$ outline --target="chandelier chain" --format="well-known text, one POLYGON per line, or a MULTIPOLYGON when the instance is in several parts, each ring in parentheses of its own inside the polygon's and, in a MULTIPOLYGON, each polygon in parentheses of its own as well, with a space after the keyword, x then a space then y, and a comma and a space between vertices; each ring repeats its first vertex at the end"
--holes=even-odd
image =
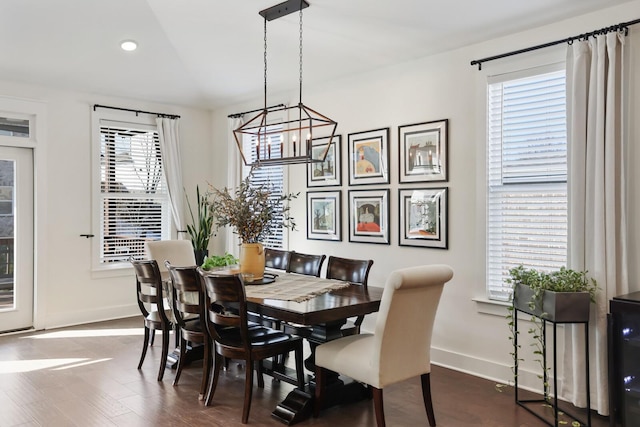
POLYGON ((266 111, 267 105, 267 20, 265 16, 264 23, 264 107, 266 111))
POLYGON ((303 72, 303 20, 302 3, 299 12, 299 103, 302 104, 302 94, 303 72))

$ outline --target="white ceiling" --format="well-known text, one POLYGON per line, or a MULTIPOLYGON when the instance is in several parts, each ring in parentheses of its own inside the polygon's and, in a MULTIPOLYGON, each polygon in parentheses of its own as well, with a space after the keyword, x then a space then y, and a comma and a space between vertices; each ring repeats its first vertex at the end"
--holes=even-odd
MULTIPOLYGON (((263 93, 263 18, 257 13, 284 0, 0 0, 0 79, 116 96, 211 108, 260 97, 263 93), (123 39, 135 39, 140 45, 136 52, 124 52, 118 46, 123 39)), ((308 0, 311 5, 303 13, 303 72, 305 85, 361 72, 479 42, 622 3, 629 0, 308 0)), ((298 89, 299 16, 295 13, 268 23, 268 92, 298 89)))

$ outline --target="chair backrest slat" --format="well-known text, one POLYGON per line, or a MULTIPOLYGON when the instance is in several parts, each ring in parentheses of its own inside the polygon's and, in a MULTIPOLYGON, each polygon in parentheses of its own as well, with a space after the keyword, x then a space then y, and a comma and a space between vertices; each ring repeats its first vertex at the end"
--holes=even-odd
POLYGON ((346 281, 355 284, 361 284, 366 288, 367 286, 369 273, 374 261, 372 260, 366 260, 352 259, 329 256, 327 267, 326 278, 346 281))
POLYGON ((287 272, 319 277, 320 277, 321 269, 326 256, 327 255, 317 255, 305 254, 297 252, 291 252, 287 272))
POLYGON ((269 248, 265 248, 265 267, 286 271, 288 269, 291 253, 288 251, 276 249, 269 248))

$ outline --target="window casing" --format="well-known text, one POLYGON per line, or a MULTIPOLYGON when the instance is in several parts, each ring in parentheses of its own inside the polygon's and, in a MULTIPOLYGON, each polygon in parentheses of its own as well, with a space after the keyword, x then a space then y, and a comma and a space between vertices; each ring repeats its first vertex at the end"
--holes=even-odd
POLYGON ((99 178, 98 182, 99 188, 94 188, 98 194, 96 207, 100 232, 98 247, 94 261, 100 269, 128 265, 130 255, 139 260, 145 257, 145 242, 151 240, 169 239, 170 233, 170 205, 163 168, 157 126, 152 122, 141 122, 99 119, 97 128, 99 150, 98 169, 99 178))
POLYGON ((498 79, 489 82, 487 110, 488 115, 487 196, 488 205, 487 222, 487 290, 489 299, 508 300, 512 289, 504 283, 510 269, 522 264, 526 267, 551 271, 567 264, 567 155, 565 70, 542 72, 538 70, 535 74, 526 77, 503 75, 498 79))
MULTIPOLYGON (((265 185, 272 190, 272 199, 277 200, 286 193, 286 171, 284 166, 262 166, 258 168, 253 168, 253 172, 251 180, 252 185, 259 186, 265 185)), ((287 245, 287 237, 285 227, 279 227, 269 236, 262 243, 267 247, 281 249, 286 249, 287 245)), ((272 134, 261 140, 259 144, 269 144, 272 156, 276 158, 281 156, 281 141, 282 135, 278 134, 272 134)), ((250 157, 249 162, 253 162, 257 160, 255 151, 250 148, 256 146, 256 136, 251 136, 245 135, 243 141, 243 150, 246 156, 250 157)), ((242 178, 244 179, 251 173, 252 169, 243 164, 242 169, 242 178)))

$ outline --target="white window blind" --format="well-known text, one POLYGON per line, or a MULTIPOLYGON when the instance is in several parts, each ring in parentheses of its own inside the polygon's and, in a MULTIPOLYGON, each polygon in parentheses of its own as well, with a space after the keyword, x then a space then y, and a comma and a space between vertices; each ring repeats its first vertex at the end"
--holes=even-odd
POLYGON ((145 241, 168 238, 170 205, 162 165, 158 133, 155 126, 100 120, 100 204, 102 209, 99 264, 127 261, 130 255, 140 260, 145 256, 145 241))
MULTIPOLYGON (((278 200, 285 193, 285 166, 262 166, 259 168, 254 168, 251 180, 252 185, 259 186, 265 185, 272 190, 272 199, 278 200)), ((286 243, 286 236, 284 227, 279 227, 262 242, 266 247, 281 249, 285 249, 286 243)), ((270 147, 271 157, 276 158, 281 157, 281 140, 282 136, 278 134, 273 134, 261 139, 260 143, 264 148, 268 144, 270 147)), ((256 146, 256 136, 245 136, 243 141, 244 147, 244 153, 250 162, 257 161, 255 149, 250 148, 256 146)), ((243 179, 247 177, 251 172, 251 168, 243 166, 243 179)), ((279 218, 282 219, 282 214, 279 218)))
POLYGON ((563 70, 528 77, 491 83, 488 89, 488 168, 487 281, 489 299, 508 300, 511 288, 504 283, 510 268, 522 265, 549 271, 566 265, 567 249, 567 166, 565 74, 563 70))

